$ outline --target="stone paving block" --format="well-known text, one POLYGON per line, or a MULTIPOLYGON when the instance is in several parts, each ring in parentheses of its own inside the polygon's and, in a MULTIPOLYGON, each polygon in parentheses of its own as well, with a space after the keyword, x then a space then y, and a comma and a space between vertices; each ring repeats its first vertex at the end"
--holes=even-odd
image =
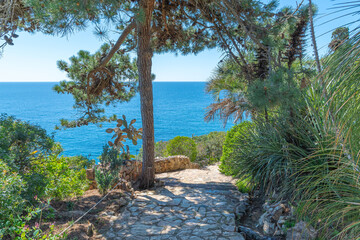
MULTIPOLYGON (((217 167, 211 166, 206 169, 194 169, 171 173, 159 174, 165 178, 165 187, 151 191, 136 192, 137 197, 133 202, 128 205, 122 215, 117 216, 112 222, 112 228, 108 230, 104 235, 108 239, 113 239, 160 240, 164 239, 175 240, 195 240, 236 239, 243 240, 242 235, 234 232, 234 217, 233 210, 237 202, 234 201, 235 188, 230 178, 219 173, 217 167), (172 186, 166 182, 171 181, 172 186)), ((239 193, 235 198, 239 198, 239 193)))

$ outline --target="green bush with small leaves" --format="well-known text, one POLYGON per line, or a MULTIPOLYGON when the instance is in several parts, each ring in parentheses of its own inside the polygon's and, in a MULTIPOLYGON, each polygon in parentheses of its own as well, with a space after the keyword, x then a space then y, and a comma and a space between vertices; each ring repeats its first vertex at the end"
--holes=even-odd
MULTIPOLYGON (((70 197, 80 197, 88 187, 88 181, 86 177, 86 168, 89 168, 95 162, 81 156, 69 157, 60 156, 61 150, 54 150, 54 153, 50 155, 37 158, 32 160, 31 171, 24 176, 29 186, 26 192, 28 200, 35 195, 41 198, 52 198, 60 200, 70 197)), ((56 147, 60 149, 60 146, 56 147)))
POLYGON ((44 129, 28 122, 22 121, 6 114, 0 115, 0 157, 10 170, 19 174, 25 186, 22 192, 22 196, 28 201, 34 201, 33 197, 36 195, 40 198, 48 198, 63 199, 69 197, 79 196, 84 192, 88 185, 87 183, 85 169, 92 165, 92 161, 82 156, 68 157, 60 156, 63 150, 60 145, 54 141, 53 137, 48 135, 44 129))
POLYGON ((19 174, 11 170, 4 161, 0 159, 0 234, 0 239, 17 239, 26 240, 49 239, 61 239, 61 237, 53 234, 52 235, 53 227, 52 225, 47 233, 43 233, 41 229, 36 225, 33 227, 29 227, 29 222, 36 219, 38 217, 42 210, 31 205, 22 197, 22 193, 26 190, 26 183, 19 174))
POLYGON ((249 128, 253 127, 252 123, 246 121, 234 126, 227 132, 223 147, 221 159, 220 170, 223 174, 235 176, 238 174, 238 168, 239 168, 238 164, 239 162, 235 153, 237 149, 240 147, 240 143, 247 141, 247 132, 249 128))
POLYGON ((0 223, 0 239, 7 235, 11 234, 13 232, 18 232, 22 226, 21 215, 25 206, 25 201, 20 194, 25 190, 25 183, 21 176, 15 172, 11 171, 9 167, 3 162, 5 161, 0 160, 0 223))
POLYGON ((3 159, 9 167, 15 170, 21 174, 27 171, 31 164, 31 159, 35 158, 41 155, 50 154, 55 144, 53 137, 48 135, 45 130, 40 127, 18 119, 12 116, 9 116, 5 114, 0 114, 0 159, 3 159))
POLYGON ((110 189, 119 179, 119 171, 125 159, 122 158, 123 155, 116 149, 108 146, 110 145, 106 145, 103 147, 103 151, 99 159, 99 167, 95 169, 95 178, 98 185, 98 188, 101 194, 106 194, 110 189))
POLYGON ((225 138, 226 134, 225 132, 210 132, 209 134, 198 136, 194 136, 193 138, 196 143, 197 153, 196 162, 203 166, 206 165, 213 164, 219 161, 222 155, 222 151, 225 138))
POLYGON ((189 137, 177 136, 169 141, 167 145, 167 153, 169 156, 176 155, 184 155, 190 158, 191 161, 195 161, 197 156, 197 152, 196 145, 195 141, 189 137))

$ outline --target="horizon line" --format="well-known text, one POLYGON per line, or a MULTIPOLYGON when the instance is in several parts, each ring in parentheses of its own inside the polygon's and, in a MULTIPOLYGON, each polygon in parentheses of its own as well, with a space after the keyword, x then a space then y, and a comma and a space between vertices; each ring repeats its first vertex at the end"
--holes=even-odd
MULTIPOLYGON (((64 80, 62 80, 60 81, 0 81, 0 83, 58 83, 62 81, 64 80)), ((166 83, 173 82, 209 82, 206 80, 190 80, 192 81, 186 80, 182 80, 166 81, 159 81, 156 80, 152 82, 162 82, 166 83)))

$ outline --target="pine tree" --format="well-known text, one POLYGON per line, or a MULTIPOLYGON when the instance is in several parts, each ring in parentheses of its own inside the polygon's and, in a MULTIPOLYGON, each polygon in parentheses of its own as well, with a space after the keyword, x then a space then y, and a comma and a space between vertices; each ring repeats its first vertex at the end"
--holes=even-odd
POLYGON ((268 120, 272 111, 278 111, 280 106, 291 115, 292 108, 291 104, 296 104, 296 100, 300 93, 302 82, 307 82, 312 71, 303 62, 303 58, 305 46, 305 32, 309 23, 308 6, 300 6, 296 9, 284 8, 277 11, 277 1, 271 1, 267 5, 257 1, 240 1, 223 0, 212 6, 206 11, 210 13, 209 22, 216 30, 221 46, 227 55, 207 85, 207 91, 213 95, 216 101, 208 107, 206 119, 210 120, 218 116, 226 122, 230 117, 234 117, 234 121, 241 120, 244 113, 251 113, 254 118, 257 114, 268 120), (216 15, 219 11, 223 15, 216 15))
MULTIPOLYGON (((143 169, 140 184, 141 189, 153 186, 155 177, 154 168, 154 133, 152 79, 151 69, 153 53, 167 52, 196 53, 207 47, 215 47, 215 42, 210 36, 212 29, 205 24, 207 20, 199 13, 197 1, 173 0, 140 0, 136 1, 124 0, 95 0, 91 1, 83 0, 74 1, 70 0, 59 1, 55 0, 25 0, 26 6, 30 7, 43 32, 50 34, 56 34, 65 35, 74 31, 84 29, 89 22, 96 24, 100 34, 103 36, 102 26, 112 25, 121 33, 116 43, 109 49, 101 52, 105 55, 99 57, 99 53, 87 56, 92 63, 92 69, 83 70, 88 67, 82 64, 79 69, 75 66, 78 61, 84 61, 82 51, 77 58, 72 58, 73 65, 69 67, 63 62, 59 62, 59 67, 64 70, 68 70, 71 79, 79 79, 78 70, 85 74, 79 77, 85 79, 81 81, 73 81, 69 83, 63 83, 56 90, 60 92, 68 92, 73 94, 78 104, 78 109, 83 111, 87 116, 75 121, 76 125, 82 125, 92 122, 99 122, 99 120, 113 120, 101 116, 102 110, 96 104, 108 101, 112 102, 124 89, 113 87, 122 83, 116 79, 121 77, 122 73, 110 68, 117 63, 121 65, 123 60, 117 55, 123 55, 127 51, 134 49, 137 51, 138 89, 140 93, 143 136, 143 169), (109 89, 115 89, 115 94, 111 94, 109 89), (113 60, 114 56, 119 60, 113 60), (77 91, 81 89, 81 94, 77 91)), ((134 93, 130 91, 127 95, 118 99, 120 101, 126 100, 134 93)))

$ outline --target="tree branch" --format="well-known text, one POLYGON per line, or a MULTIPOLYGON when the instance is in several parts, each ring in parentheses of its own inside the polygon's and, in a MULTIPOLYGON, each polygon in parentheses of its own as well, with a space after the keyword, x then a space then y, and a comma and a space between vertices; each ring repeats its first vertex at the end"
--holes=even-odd
POLYGON ((106 57, 102 59, 98 68, 104 67, 111 59, 116 52, 120 47, 130 33, 136 26, 136 22, 133 20, 124 30, 115 44, 106 57))

